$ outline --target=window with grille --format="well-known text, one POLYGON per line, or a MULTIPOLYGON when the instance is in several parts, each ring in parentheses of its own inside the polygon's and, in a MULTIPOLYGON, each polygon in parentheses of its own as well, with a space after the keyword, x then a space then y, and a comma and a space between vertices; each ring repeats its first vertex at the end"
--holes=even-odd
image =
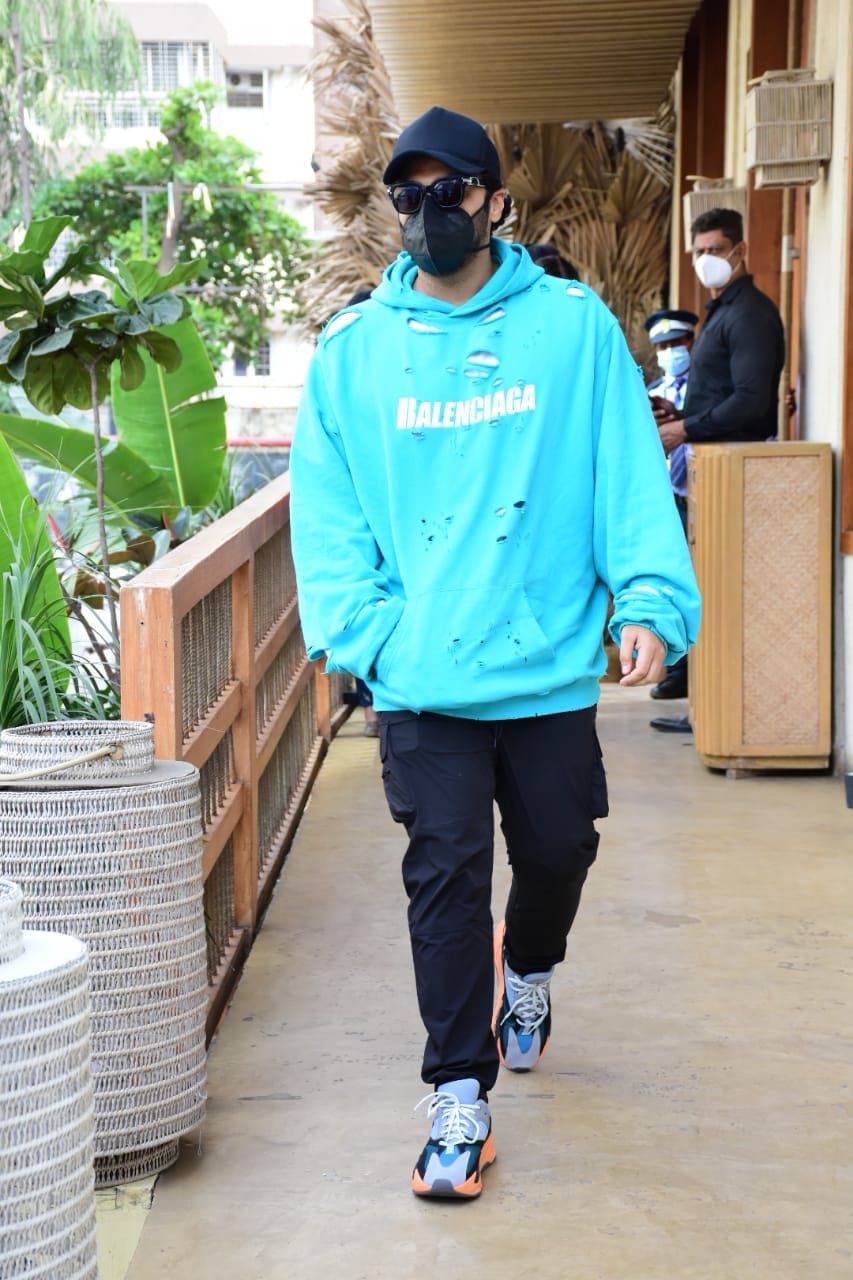
POLYGON ((165 95, 177 88, 189 86, 198 80, 208 80, 221 85, 224 79, 224 66, 220 55, 214 46, 205 42, 146 42, 140 44, 142 71, 142 95, 128 91, 107 99, 95 94, 79 94, 78 98, 84 109, 90 111, 101 127, 127 129, 144 127, 157 128, 160 123, 160 106, 165 95))
POLYGON ((142 42, 141 47, 143 82, 146 91, 154 93, 167 93, 179 87, 191 84, 197 80, 220 80, 221 76, 217 74, 218 56, 209 43, 160 41, 156 42, 142 42))
POLYGON ((229 70, 226 75, 226 103, 229 108, 264 108, 264 75, 262 71, 233 71, 229 70))
POLYGON ((255 358, 255 374, 259 377, 266 377, 270 376, 271 363, 270 356, 270 343, 268 339, 264 339, 259 343, 255 358))
POLYGON ((253 373, 255 377, 269 377, 271 373, 271 356, 270 343, 268 339, 262 339, 259 343, 252 361, 244 355, 235 355, 233 362, 235 376, 242 377, 253 373))

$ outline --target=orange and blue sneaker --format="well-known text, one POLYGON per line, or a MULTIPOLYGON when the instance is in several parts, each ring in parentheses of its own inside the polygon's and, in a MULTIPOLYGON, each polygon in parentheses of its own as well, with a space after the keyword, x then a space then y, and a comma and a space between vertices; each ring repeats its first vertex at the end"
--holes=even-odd
POLYGON ((494 948, 496 972, 496 1002, 492 1028, 501 1062, 507 1069, 518 1072, 528 1071, 536 1065, 544 1053, 550 1037, 551 1023, 550 986, 553 970, 520 976, 511 969, 504 958, 504 942, 505 924, 502 920, 495 929, 494 948))
POLYGON ((496 1157, 488 1101, 479 1097, 480 1085, 475 1078, 443 1083, 418 1103, 418 1107, 428 1102, 427 1116, 433 1121, 429 1138, 413 1171, 412 1188, 415 1195, 448 1198, 473 1198, 481 1195, 483 1171, 494 1163, 496 1157))

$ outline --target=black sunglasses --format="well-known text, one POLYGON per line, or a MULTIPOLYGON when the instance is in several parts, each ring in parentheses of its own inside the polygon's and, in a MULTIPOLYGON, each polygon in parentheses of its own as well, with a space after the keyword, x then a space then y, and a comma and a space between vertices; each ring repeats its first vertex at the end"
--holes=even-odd
POLYGON ((452 175, 437 179, 427 186, 415 181, 394 183, 386 189, 395 209, 399 214, 408 215, 414 214, 420 209, 425 195, 429 195, 439 208, 447 210, 460 206, 465 196, 465 187, 487 188, 487 184, 478 177, 452 175))

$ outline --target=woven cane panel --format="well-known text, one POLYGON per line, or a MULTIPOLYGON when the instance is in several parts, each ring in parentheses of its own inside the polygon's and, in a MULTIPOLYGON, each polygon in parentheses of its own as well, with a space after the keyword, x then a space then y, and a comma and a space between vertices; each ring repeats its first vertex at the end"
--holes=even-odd
POLYGON ((182 619, 182 724, 184 740, 201 721, 205 713, 220 697, 233 676, 232 637, 232 599, 231 582, 229 578, 200 600, 182 619))
POLYGON ((206 931, 208 983, 213 984, 236 924, 234 901, 234 860, 233 841, 229 838, 206 880, 204 887, 204 911, 206 931))
POLYGON ((259 782, 258 791, 258 841, 259 875, 275 849, 276 840, 287 818, 289 810, 316 742, 316 714, 313 681, 306 686, 305 692, 285 730, 259 782))
POLYGON ((201 830, 198 774, 192 771, 147 784, 67 790, 0 791, 0 872, 18 881, 23 889, 25 921, 47 929, 76 935, 89 945, 92 994, 92 1064, 95 1092, 95 1150, 98 1157, 141 1152, 170 1141, 198 1125, 205 1111, 205 1025, 207 989, 201 874, 201 830))
POLYGON ((286 694, 291 682, 306 660, 305 645, 301 630, 298 626, 287 639, 256 688, 256 732, 259 737, 272 718, 276 709, 286 694))
POLYGON ((48 767, 97 751, 114 742, 121 743, 122 753, 120 760, 108 756, 96 761, 89 761, 63 771, 62 776, 67 780, 75 779, 92 780, 103 777, 115 778, 127 774, 139 774, 150 770, 154 760, 153 733, 151 726, 142 722, 73 720, 39 724, 3 730, 0 736, 0 773, 17 773, 48 767))
POLYGON ((290 604, 296 593, 295 575, 290 546, 289 526, 285 526, 259 548, 255 555, 254 574, 254 641, 256 647, 290 604))
POLYGON ((200 770, 201 811, 204 830, 208 830, 223 806, 229 790, 237 781, 233 742, 233 731, 229 728, 200 770))
POLYGON ((816 567, 819 538, 820 459, 816 456, 776 457, 744 459, 744 575, 743 740, 745 745, 808 745, 819 741, 819 697, 817 657, 819 646, 819 578, 816 567))
MULTIPOLYGON (((17 922, 19 949, 16 959, 0 962, 0 1275, 4 1279, 43 1277, 47 1280, 93 1280, 97 1275, 93 1162, 93 1100, 90 1061, 90 1007, 86 949, 78 939, 22 929, 17 922)), ((17 914, 20 896, 14 905, 0 888, 0 933, 10 933, 10 918, 2 919, 8 905, 17 914)))

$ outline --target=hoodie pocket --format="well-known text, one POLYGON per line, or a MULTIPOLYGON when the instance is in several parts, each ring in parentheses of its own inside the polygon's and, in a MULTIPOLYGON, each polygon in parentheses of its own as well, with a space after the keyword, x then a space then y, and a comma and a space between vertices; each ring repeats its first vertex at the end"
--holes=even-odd
POLYGON ((554 660, 554 652, 521 586, 508 584, 500 587, 472 587, 426 593, 407 602, 399 622, 380 653, 376 670, 379 680, 397 704, 417 710, 431 707, 450 708, 492 701, 517 693, 537 691, 536 669, 554 660))

